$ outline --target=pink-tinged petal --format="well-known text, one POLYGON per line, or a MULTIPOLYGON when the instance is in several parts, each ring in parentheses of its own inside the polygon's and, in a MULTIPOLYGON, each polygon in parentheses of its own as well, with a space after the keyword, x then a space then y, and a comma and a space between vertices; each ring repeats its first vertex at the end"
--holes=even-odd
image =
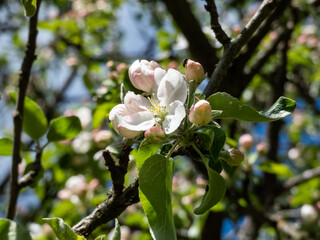
POLYGON ((185 110, 184 105, 182 102, 178 101, 173 101, 168 107, 168 115, 166 116, 164 121, 162 125, 163 125, 163 128, 166 134, 169 134, 175 131, 180 125, 183 119, 185 118, 186 114, 185 110))
POLYGON ((118 104, 120 105, 116 105, 111 111, 109 115, 109 118, 111 122, 113 127, 118 134, 123 137, 128 138, 133 138, 140 134, 142 132, 140 131, 135 131, 127 129, 119 125, 119 118, 121 118, 128 115, 129 113, 126 108, 124 104, 118 104))
POLYGON ((158 91, 157 94, 158 99, 161 100, 161 104, 167 106, 171 103, 177 100, 183 103, 184 103, 187 97, 187 93, 188 89, 186 81, 184 79, 183 75, 181 75, 178 71, 173 69, 169 69, 167 73, 162 79, 159 85, 158 91))
POLYGON ((144 131, 152 127, 155 123, 155 121, 151 112, 147 111, 142 111, 144 112, 139 112, 133 113, 129 115, 122 117, 118 117, 119 126, 124 127, 127 129, 137 131, 144 131))
POLYGON ((146 98, 140 95, 137 95, 133 92, 129 91, 125 96, 124 99, 124 104, 126 108, 126 109, 129 113, 133 113, 137 112, 146 111, 148 107, 152 106, 151 105, 150 101, 146 98))

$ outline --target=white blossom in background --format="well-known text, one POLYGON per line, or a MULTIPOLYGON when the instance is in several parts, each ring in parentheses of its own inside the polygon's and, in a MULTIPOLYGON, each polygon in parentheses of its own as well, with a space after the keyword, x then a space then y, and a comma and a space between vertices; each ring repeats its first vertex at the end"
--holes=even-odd
POLYGON ((109 118, 116 132, 120 135, 127 138, 132 138, 138 135, 143 131, 145 131, 155 125, 161 126, 166 134, 169 134, 175 131, 180 125, 186 114, 184 104, 187 97, 187 84, 182 75, 177 71, 173 69, 169 69, 168 72, 158 67, 154 72, 154 77, 153 94, 149 99, 141 95, 137 95, 129 90, 124 99, 124 104, 119 104, 112 109, 110 113, 109 118))
POLYGON ((90 150, 91 146, 91 142, 92 138, 91 133, 87 132, 81 132, 73 141, 71 145, 75 153, 81 154, 85 154, 86 153, 90 150))
POLYGON ((77 109, 75 114, 80 120, 82 127, 82 128, 86 128, 92 121, 92 113, 90 108, 86 107, 79 107, 81 108, 77 109))
POLYGON ((302 219, 307 222, 314 222, 318 217, 318 213, 316 209, 312 205, 308 204, 304 204, 301 208, 301 211, 300 209, 302 219))
POLYGON ((65 185, 67 189, 71 190, 73 194, 79 195, 80 194, 84 193, 88 188, 88 186, 85 178, 82 174, 78 174, 80 175, 73 176, 68 179, 65 185))

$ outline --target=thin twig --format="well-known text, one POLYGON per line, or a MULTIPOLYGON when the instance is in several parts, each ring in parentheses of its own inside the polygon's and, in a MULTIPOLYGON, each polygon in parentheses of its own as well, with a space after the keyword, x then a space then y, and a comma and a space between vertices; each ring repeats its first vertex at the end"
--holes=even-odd
POLYGON ((211 19, 211 27, 215 34, 216 38, 223 46, 229 43, 231 40, 228 36, 224 31, 221 26, 218 19, 219 17, 217 10, 216 5, 214 0, 206 0, 207 4, 206 6, 205 4, 205 9, 210 13, 211 19))
POLYGON ((29 31, 26 54, 23 60, 19 76, 19 87, 15 112, 13 113, 14 127, 13 147, 12 162, 10 181, 10 191, 8 207, 6 215, 8 219, 13 219, 15 215, 16 205, 17 199, 19 194, 18 177, 18 166, 21 161, 20 151, 20 147, 22 127, 23 115, 24 101, 29 81, 31 69, 33 63, 36 58, 35 52, 36 46, 37 28, 38 14, 40 6, 41 0, 37 0, 37 8, 36 12, 34 16, 30 18, 29 31))
POLYGON ((278 6, 278 5, 287 0, 264 0, 258 10, 254 15, 246 26, 238 36, 234 42, 230 42, 229 44, 225 45, 225 50, 223 55, 217 65, 204 92, 205 95, 207 95, 214 92, 218 89, 220 84, 225 77, 227 72, 233 61, 237 56, 242 48, 250 39, 255 32, 259 27, 278 6))

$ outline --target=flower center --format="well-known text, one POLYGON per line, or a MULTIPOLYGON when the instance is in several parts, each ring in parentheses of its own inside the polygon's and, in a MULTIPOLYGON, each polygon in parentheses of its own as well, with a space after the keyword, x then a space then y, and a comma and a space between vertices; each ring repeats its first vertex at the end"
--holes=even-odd
POLYGON ((157 125, 159 124, 158 121, 161 123, 164 121, 165 117, 168 113, 165 106, 160 105, 161 100, 157 100, 154 93, 153 93, 152 98, 148 97, 149 102, 150 100, 151 106, 152 107, 148 107, 148 111, 152 112, 153 115, 157 123, 157 125))

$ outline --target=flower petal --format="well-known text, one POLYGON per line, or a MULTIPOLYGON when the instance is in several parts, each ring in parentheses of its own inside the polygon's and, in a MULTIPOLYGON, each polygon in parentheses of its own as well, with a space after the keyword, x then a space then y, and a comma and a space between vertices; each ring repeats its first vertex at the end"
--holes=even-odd
POLYGON ((157 94, 157 91, 160 83, 162 79, 166 74, 167 72, 163 69, 159 67, 154 70, 154 80, 155 80, 153 88, 153 93, 157 94))
POLYGON ((125 96, 124 99, 124 104, 129 113, 133 113, 137 112, 146 111, 148 107, 152 106, 151 105, 150 101, 146 98, 140 95, 137 95, 133 92, 129 91, 125 96))
POLYGON ((166 134, 169 134, 175 131, 180 125, 182 121, 186 115, 185 109, 183 103, 179 101, 173 101, 168 107, 168 115, 166 116, 164 121, 162 125, 163 125, 163 128, 166 134))
POLYGON ((183 76, 178 71, 173 69, 169 69, 167 73, 162 79, 159 85, 158 91, 157 94, 158 99, 161 100, 161 104, 167 106, 171 103, 177 100, 183 103, 184 103, 187 97, 187 84, 183 76))
POLYGON ((123 127, 130 130, 139 131, 144 131, 152 127, 155 123, 155 121, 151 112, 147 111, 141 111, 143 112, 138 112, 122 117, 118 117, 117 119, 119 123, 119 126, 123 127))

